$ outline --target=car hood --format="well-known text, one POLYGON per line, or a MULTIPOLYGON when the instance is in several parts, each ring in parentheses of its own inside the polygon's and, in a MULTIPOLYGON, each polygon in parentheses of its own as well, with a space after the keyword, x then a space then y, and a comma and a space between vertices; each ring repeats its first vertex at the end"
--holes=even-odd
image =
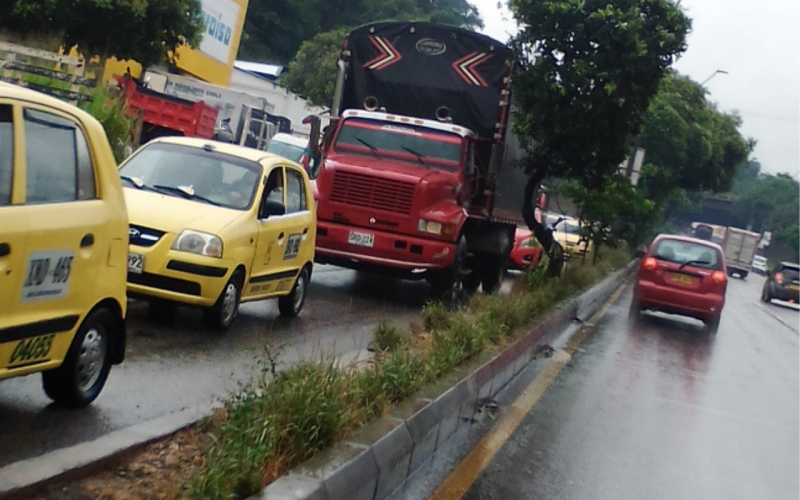
POLYGON ((163 231, 177 234, 186 229, 192 229, 218 235, 226 226, 246 213, 239 210, 225 208, 183 198, 129 188, 124 189, 130 223, 163 231))

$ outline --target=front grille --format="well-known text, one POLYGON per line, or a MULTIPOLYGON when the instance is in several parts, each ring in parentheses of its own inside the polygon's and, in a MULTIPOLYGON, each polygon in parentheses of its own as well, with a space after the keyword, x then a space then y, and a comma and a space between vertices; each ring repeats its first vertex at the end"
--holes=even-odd
POLYGON ((380 178, 367 175, 343 171, 335 171, 330 200, 334 202, 406 215, 410 214, 415 187, 413 183, 380 178))
POLYGON ((129 243, 137 246, 148 247, 155 245, 166 232, 155 229, 131 224, 129 226, 129 243))

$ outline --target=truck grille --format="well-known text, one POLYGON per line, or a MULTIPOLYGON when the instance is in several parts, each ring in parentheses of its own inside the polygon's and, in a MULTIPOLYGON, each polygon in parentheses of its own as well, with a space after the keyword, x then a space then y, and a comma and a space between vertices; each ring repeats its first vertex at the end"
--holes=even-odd
POLYGON ((408 215, 410 213, 414 192, 414 184, 405 182, 386 179, 344 171, 335 171, 330 200, 333 202, 386 211, 398 214, 408 215))

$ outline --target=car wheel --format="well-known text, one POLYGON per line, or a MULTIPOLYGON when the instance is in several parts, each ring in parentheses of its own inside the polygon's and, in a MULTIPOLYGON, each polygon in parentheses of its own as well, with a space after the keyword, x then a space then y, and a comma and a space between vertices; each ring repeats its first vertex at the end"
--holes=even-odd
POLYGON ((766 282, 762 290, 761 298, 762 302, 768 303, 771 302, 772 296, 771 297, 769 282, 766 282))
POLYGON ((631 302, 629 310, 629 318, 634 319, 638 317, 642 309, 640 301, 635 298, 631 302))
POLYGON ((307 294, 308 284, 309 281, 307 268, 303 268, 297 277, 291 292, 287 295, 279 298, 278 303, 279 311, 282 316, 289 317, 294 317, 298 315, 302 308, 307 294))
POLYGON ((716 334, 718 330, 720 321, 721 313, 719 313, 704 321, 706 329, 709 334, 716 334))
POLYGON ((239 303, 241 294, 242 282, 241 273, 237 271, 233 275, 223 288, 222 292, 214 305, 204 311, 204 318, 206 326, 213 331, 222 332, 227 331, 233 322, 238 312, 239 303))
POLYGON ((501 286, 506 273, 507 263, 507 258, 503 255, 485 255, 481 260, 481 265, 479 268, 482 287, 485 294, 492 294, 498 291, 501 286))
POLYGON ((480 276, 470 276, 477 273, 466 267, 467 251, 465 238, 461 237, 458 242, 453 263, 447 268, 436 272, 430 279, 432 299, 440 301, 449 307, 456 307, 466 302, 472 290, 473 293, 477 287, 476 282, 480 276))
POLYGON ((111 360, 109 346, 116 324, 114 315, 108 309, 100 309, 90 314, 84 321, 75 336, 64 360, 59 368, 43 372, 42 377, 44 391, 56 404, 69 407, 83 407, 94 401, 101 391, 107 379, 111 366, 111 360))

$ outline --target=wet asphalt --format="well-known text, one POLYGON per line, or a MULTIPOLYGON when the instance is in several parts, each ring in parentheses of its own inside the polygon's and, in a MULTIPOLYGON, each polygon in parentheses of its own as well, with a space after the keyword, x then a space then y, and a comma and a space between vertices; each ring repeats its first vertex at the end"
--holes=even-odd
MULTIPOLYGON (((541 398, 463 496, 467 500, 563 499, 576 500, 603 499, 698 499, 797 500, 800 496, 800 370, 798 360, 798 314, 796 306, 760 303, 759 297, 764 278, 752 275, 745 281, 732 278, 718 334, 704 333, 700 322, 675 316, 646 314, 632 322, 628 320, 630 287, 612 307, 541 398)), ((406 498, 427 498, 419 492, 406 498)))
POLYGON ((328 266, 316 266, 304 309, 295 319, 280 318, 274 300, 243 304, 234 324, 227 333, 220 335, 204 330, 201 310, 180 307, 169 322, 148 320, 146 303, 131 301, 128 316, 128 347, 125 363, 113 368, 103 392, 89 408, 75 410, 59 409, 42 392, 40 375, 36 374, 4 381, 0 386, 0 466, 101 437, 113 431, 213 401, 222 401, 244 388, 268 369, 267 352, 277 359, 279 369, 301 360, 316 360, 332 356, 346 363, 365 355, 375 325, 379 319, 388 317, 403 326, 418 315, 429 294, 427 283, 402 281, 328 266))

